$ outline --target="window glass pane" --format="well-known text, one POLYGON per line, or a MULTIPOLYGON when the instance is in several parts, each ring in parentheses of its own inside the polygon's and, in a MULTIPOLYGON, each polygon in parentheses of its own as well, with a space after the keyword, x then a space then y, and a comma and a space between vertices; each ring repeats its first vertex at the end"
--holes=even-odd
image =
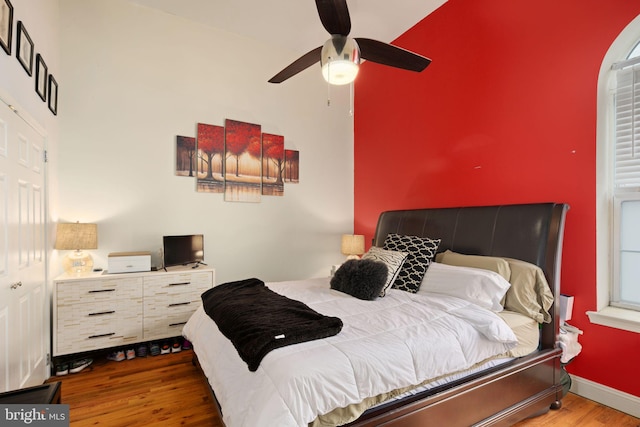
POLYGON ((623 200, 620 205, 620 255, 619 298, 615 298, 622 302, 636 304, 640 304, 640 200, 623 200))
POLYGON ((621 271, 620 280, 620 300, 623 302, 640 304, 640 252, 623 252, 621 253, 620 264, 621 271))
POLYGON ((638 43, 634 48, 627 58, 628 59, 629 59, 640 56, 640 43, 638 43))
POLYGON ((633 251, 640 252, 640 200, 628 200, 621 202, 621 206, 620 243, 621 241, 620 249, 623 251, 633 251))

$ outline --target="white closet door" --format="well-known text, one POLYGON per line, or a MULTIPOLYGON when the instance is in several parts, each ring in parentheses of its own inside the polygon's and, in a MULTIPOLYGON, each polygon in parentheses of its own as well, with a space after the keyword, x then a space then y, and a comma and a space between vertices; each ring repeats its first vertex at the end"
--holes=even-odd
POLYGON ((47 362, 49 326, 49 308, 46 283, 45 212, 45 165, 44 160, 45 138, 4 103, 0 101, 0 392, 40 384, 47 378, 47 362))

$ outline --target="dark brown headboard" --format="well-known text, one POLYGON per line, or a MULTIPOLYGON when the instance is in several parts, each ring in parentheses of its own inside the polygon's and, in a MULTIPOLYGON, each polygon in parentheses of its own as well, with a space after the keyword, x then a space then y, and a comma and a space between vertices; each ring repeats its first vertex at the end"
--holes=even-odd
MULTIPOLYGON (((393 233, 442 239, 438 252, 449 250, 466 254, 515 258, 535 264, 541 267, 557 300, 560 293, 560 272, 565 216, 570 205, 555 203, 528 204, 474 207, 444 208, 386 211, 380 215, 373 241, 374 246, 382 246, 388 233, 393 233)), ((552 310, 554 319, 551 324, 543 326, 542 339, 543 348, 554 348, 558 326, 559 304, 555 304, 552 310)))

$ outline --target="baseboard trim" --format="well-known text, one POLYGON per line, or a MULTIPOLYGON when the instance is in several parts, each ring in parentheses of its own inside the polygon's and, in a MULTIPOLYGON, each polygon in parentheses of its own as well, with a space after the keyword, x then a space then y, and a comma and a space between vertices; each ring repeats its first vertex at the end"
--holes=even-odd
POLYGON ((603 385, 577 376, 571 375, 572 383, 570 391, 583 397, 626 413, 635 417, 640 418, 640 397, 635 396, 603 385))

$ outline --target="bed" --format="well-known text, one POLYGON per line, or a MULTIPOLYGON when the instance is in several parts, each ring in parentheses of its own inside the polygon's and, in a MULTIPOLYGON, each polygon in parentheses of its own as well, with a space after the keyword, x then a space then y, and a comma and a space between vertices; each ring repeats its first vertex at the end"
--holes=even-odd
MULTIPOLYGON (((285 390, 302 394, 280 404, 288 411, 305 413, 306 408, 299 408, 305 399, 320 400, 319 407, 326 409, 333 398, 339 416, 335 419, 333 411, 308 421, 312 425, 387 426, 423 426, 436 425, 459 426, 481 425, 486 426, 510 425, 518 421, 560 406, 562 395, 560 351, 555 342, 559 325, 558 306, 560 271, 564 222, 568 204, 538 203, 534 204, 388 211, 380 215, 372 243, 374 247, 386 247, 389 236, 414 236, 439 240, 435 261, 447 260, 451 254, 455 262, 428 269, 424 280, 445 270, 445 265, 497 259, 530 265, 545 279, 552 299, 547 308, 548 318, 542 323, 534 322, 536 338, 532 347, 520 354, 520 338, 511 337, 515 328, 527 329, 531 335, 531 323, 507 311, 498 314, 501 319, 489 335, 482 329, 481 320, 496 315, 490 310, 479 311, 477 306, 445 295, 425 294, 420 290, 415 294, 393 289, 375 302, 356 300, 328 288, 329 278, 267 285, 277 292, 296 298, 329 315, 343 313, 345 327, 339 334, 325 338, 280 348, 266 355, 255 372, 250 371, 201 306, 185 326, 183 333, 193 343, 197 360, 209 382, 222 420, 227 426, 254 425, 305 425, 299 418, 281 420, 279 411, 261 405, 270 399, 256 392, 276 376, 289 376, 291 383, 285 390), (376 319, 385 318, 387 307, 400 306, 408 314, 417 301, 427 307, 439 307, 472 324, 466 332, 455 331, 454 335, 478 335, 492 350, 472 348, 473 358, 468 355, 443 357, 449 362, 448 371, 408 373, 417 377, 415 385, 405 387, 398 381, 402 373, 387 374, 388 366, 407 365, 390 362, 383 354, 393 339, 388 335, 377 341, 368 334, 356 345, 350 334, 355 329, 377 330, 376 319), (338 378, 323 377, 323 346, 346 354, 345 347, 365 348, 370 342, 375 366, 355 369, 354 380, 338 366, 328 361, 328 369, 338 372, 338 378), (350 315, 368 303, 381 311, 364 322, 368 328, 353 326, 350 315), (320 389, 295 375, 303 367, 313 366, 313 376, 321 376, 320 389), (349 388, 351 382, 357 383, 354 387, 371 389, 375 394, 358 405, 354 400, 364 398, 349 388), (254 414, 254 418, 236 416, 238 402, 254 414), (379 393, 378 379, 394 389, 388 393, 379 393), (326 399, 336 391, 330 388, 342 389, 342 395, 326 399), (306 288, 317 288, 319 293, 308 294, 306 288), (366 378, 358 378, 357 372, 367 372, 366 378), (240 385, 231 391, 226 387, 232 384, 240 385)), ((423 344, 406 344, 415 352, 405 357, 415 360, 423 354, 434 360, 430 347, 423 344)), ((364 356, 356 355, 347 362, 358 367, 364 356)), ((403 336, 396 341, 412 343, 407 337, 403 336)), ((419 317, 424 314, 410 314, 404 317, 419 317)), ((444 315, 425 314, 433 318, 444 315)))

